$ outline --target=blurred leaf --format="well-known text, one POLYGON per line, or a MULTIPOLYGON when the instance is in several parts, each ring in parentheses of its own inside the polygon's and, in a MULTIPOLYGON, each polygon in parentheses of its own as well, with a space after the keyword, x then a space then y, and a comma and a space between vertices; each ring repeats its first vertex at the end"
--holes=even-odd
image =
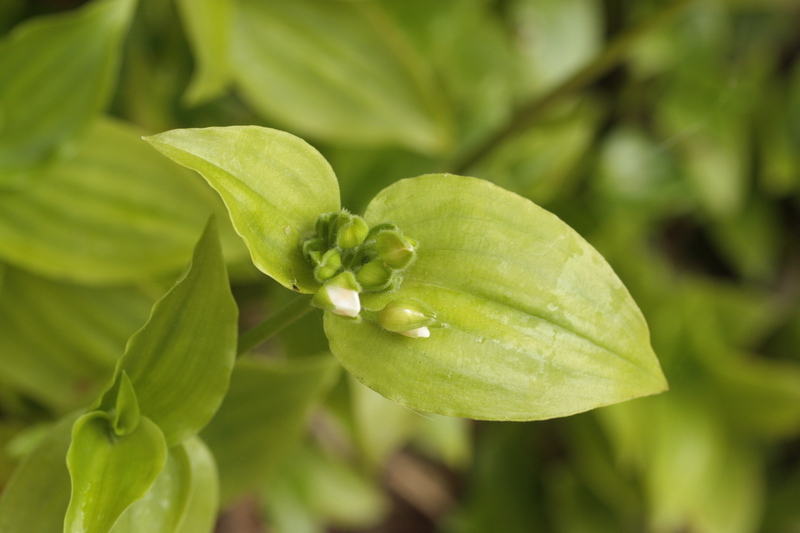
POLYGON ((317 0, 282 0, 267 3, 249 0, 241 0, 238 5, 234 28, 232 58, 234 74, 246 100, 259 111, 278 120, 293 130, 337 144, 387 145, 394 144, 425 153, 439 153, 450 143, 449 119, 446 101, 442 101, 427 66, 380 6, 371 2, 332 2, 317 0))
POLYGON ((6 384, 49 408, 62 413, 79 405, 98 389, 113 373, 115 363, 124 351, 126 341, 147 319, 153 299, 143 291, 132 287, 96 288, 60 283, 35 276, 13 268, 5 268, 6 281, 0 288, 0 371, 6 384))
POLYGON ((288 133, 252 126, 175 130, 145 138, 157 149, 175 161, 200 173, 220 195, 228 208, 234 227, 246 242, 257 267, 284 286, 306 293, 313 293, 318 286, 311 269, 302 256, 298 240, 313 232, 318 214, 339 210, 339 190, 335 175, 326 160, 306 142, 288 133))
POLYGON ((475 448, 475 457, 464 490, 463 504, 451 518, 447 530, 456 533, 484 533, 488 531, 501 531, 505 533, 527 533, 550 530, 546 525, 544 497, 542 483, 542 462, 544 458, 542 432, 535 430, 539 425, 519 424, 480 423, 475 448))
POLYGON ((629 294, 605 261, 580 236, 553 215, 521 197, 478 179, 446 175, 429 175, 398 182, 383 191, 371 203, 364 218, 371 224, 391 221, 420 243, 417 261, 405 272, 403 286, 395 293, 363 296, 363 308, 376 311, 395 298, 413 298, 431 305, 444 327, 432 330, 429 339, 413 339, 388 332, 372 322, 356 323, 325 313, 325 326, 333 354, 360 380, 388 398, 415 409, 449 415, 483 419, 526 420, 563 416, 665 390, 666 383, 649 344, 647 325, 629 294))
POLYGON ((387 503, 379 487, 373 482, 358 473, 345 462, 306 445, 296 448, 271 480, 264 493, 264 501, 271 527, 277 533, 322 532, 325 523, 349 529, 361 529, 376 525, 386 511, 387 503))
POLYGON ((112 419, 105 411, 94 411, 81 416, 73 426, 72 440, 67 456, 67 463, 72 481, 72 495, 64 523, 64 533, 107 533, 125 509, 147 492, 164 466, 167 455, 167 449, 163 434, 155 424, 145 416, 141 416, 135 429, 123 435, 114 432, 112 419))
POLYGON ((510 5, 523 63, 522 70, 530 90, 539 93, 556 85, 594 58, 600 50, 602 43, 602 13, 598 3, 591 0, 514 0, 510 5))
MULTIPOLYGON (((489 127, 497 127, 508 116, 518 84, 519 71, 510 36, 490 3, 483 1, 439 0, 432 2, 425 0, 384 0, 379 3, 434 70, 454 113, 457 124, 455 133, 463 143, 484 134, 489 127)), ((420 174, 407 172, 398 177, 420 174)))
POLYGON ((141 139, 137 130, 123 123, 105 119, 94 123, 72 158, 61 160, 38 174, 35 181, 18 190, 0 192, 0 255, 10 262, 49 276, 91 283, 110 283, 146 279, 178 270, 186 263, 197 235, 211 212, 211 205, 203 190, 178 168, 153 152, 141 139))
POLYGON ((70 444, 72 426, 77 417, 76 413, 65 417, 50 429, 47 434, 20 464, 12 478, 4 487, 0 497, 0 531, 7 532, 44 533, 64 533, 64 517, 70 498, 70 480, 65 461, 65 457, 70 444))
POLYGON ((164 533, 184 532, 189 533, 206 533, 211 531, 216 517, 217 499, 217 484, 216 473, 213 457, 201 441, 195 437, 191 437, 185 441, 170 449, 164 467, 146 494, 130 506, 119 518, 111 531, 115 533, 135 533, 145 531, 164 533))
POLYGON ((578 173, 576 169, 589 148, 596 131, 599 115, 594 105, 570 105, 551 119, 509 141, 474 169, 475 174, 491 179, 493 183, 522 195, 540 204, 550 203, 559 197, 568 196, 572 193, 578 173))
POLYGON ((761 198, 753 196, 741 208, 739 216, 733 218, 711 221, 711 232, 720 251, 728 260, 731 265, 744 279, 765 282, 774 278, 787 243, 777 206, 768 202, 761 198))
POLYGON ((349 381, 355 427, 355 436, 362 453, 367 461, 374 467, 379 468, 395 452, 406 444, 410 439, 415 429, 423 419, 422 415, 387 399, 360 383, 352 377, 349 381))
POLYGON ((99 403, 98 408, 111 412, 114 404, 121 374, 127 373, 137 394, 142 415, 152 420, 163 432, 169 447, 198 432, 217 411, 228 388, 230 373, 234 363, 237 338, 237 308, 230 291, 215 224, 212 219, 198 243, 188 269, 172 289, 155 304, 148 322, 129 340, 125 355, 118 361, 115 378, 99 403))
POLYGON ((442 462, 450 468, 458 470, 467 466, 472 454, 472 444, 471 433, 472 425, 469 420, 425 413, 414 436, 414 444, 430 457, 442 462))
POLYGON ((220 96, 226 89, 231 79, 228 55, 229 40, 234 8, 232 0, 176 0, 189 39, 193 49, 196 66, 192 81, 184 96, 189 104, 195 105, 220 96))
POLYGON ((686 191, 678 179, 674 162, 667 151, 658 145, 642 131, 638 128, 622 125, 611 132, 601 150, 599 162, 598 187, 605 196, 626 206, 641 206, 657 216, 662 214, 670 205, 683 203, 686 191))
POLYGON ((231 386, 219 411, 202 433, 202 437, 212 451, 220 472, 222 502, 226 503, 254 487, 270 474, 300 438, 305 421, 320 393, 329 382, 336 362, 327 355, 290 361, 267 361, 239 359, 231 377, 231 386))
POLYGON ((117 70, 120 43, 127 29, 135 3, 131 0, 95 0, 84 7, 64 14, 38 17, 19 26, 0 43, 0 187, 15 179, 15 175, 53 155, 68 140, 83 129, 105 105, 111 95, 117 70))
POLYGON ((623 463, 633 467, 644 480, 651 530, 655 532, 670 532, 685 528, 702 533, 748 533, 756 530, 762 506, 762 488, 759 474, 760 460, 748 444, 734 438, 721 422, 720 414, 711 403, 704 401, 708 393, 702 389, 639 400, 598 411, 608 423, 612 440, 621 436, 614 428, 620 425, 615 419, 628 419, 622 425, 629 428, 627 443, 623 442, 623 450, 636 450, 635 455, 622 455, 623 463))

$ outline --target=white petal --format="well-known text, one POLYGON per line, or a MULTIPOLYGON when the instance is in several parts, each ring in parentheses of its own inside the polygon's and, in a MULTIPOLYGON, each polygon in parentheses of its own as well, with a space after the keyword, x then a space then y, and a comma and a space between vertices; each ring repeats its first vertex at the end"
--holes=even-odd
POLYGON ((415 338, 426 338, 430 337, 430 330, 426 326, 414 329, 402 332, 399 333, 408 337, 415 338))
POLYGON ((359 297, 357 292, 353 290, 333 285, 326 286, 327 295, 334 306, 333 313, 341 316, 352 317, 357 317, 361 309, 359 297))

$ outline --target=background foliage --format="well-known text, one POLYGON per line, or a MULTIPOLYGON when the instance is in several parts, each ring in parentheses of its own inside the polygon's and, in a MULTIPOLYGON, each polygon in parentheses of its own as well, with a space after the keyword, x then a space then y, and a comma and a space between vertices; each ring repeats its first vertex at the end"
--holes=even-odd
MULTIPOLYGON (((256 271, 215 195, 199 177, 168 161, 139 138, 172 128, 255 124, 285 130, 307 139, 333 164, 344 206, 359 213, 376 193, 398 179, 430 172, 455 172, 486 179, 541 204, 571 225, 608 259, 647 317, 655 350, 671 386, 668 393, 545 423, 478 423, 411 412, 364 388, 331 361, 319 314, 310 314, 232 370, 230 389, 214 419, 167 458, 169 476, 207 479, 215 461, 222 504, 219 531, 355 531, 748 533, 800 531, 800 59, 799 5, 793 0, 624 1, 620 0, 96 0, 91 2, 6 0, 0 6, 0 377, 0 483, 6 485, 16 469, 52 481, 54 495, 68 478, 64 462, 72 419, 52 425, 104 392, 130 337, 185 267, 210 212, 216 213, 243 330, 282 306, 288 292, 256 271), (47 462, 20 462, 35 447, 62 451, 47 462)), ((35 493, 35 501, 0 500, 0 518, 10 508, 32 505, 44 531, 59 530, 67 502, 35 493)), ((203 524, 214 494, 181 495, 163 478, 159 485, 203 524)), ((120 530, 137 522, 135 506, 120 530)))

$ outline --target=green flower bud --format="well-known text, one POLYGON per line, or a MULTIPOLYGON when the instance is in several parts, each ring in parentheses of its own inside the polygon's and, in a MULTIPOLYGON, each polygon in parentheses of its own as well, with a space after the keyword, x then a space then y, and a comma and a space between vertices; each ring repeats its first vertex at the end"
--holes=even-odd
POLYGON ((321 287, 317 291, 312 299, 312 305, 329 311, 337 315, 345 317, 354 318, 358 317, 361 309, 359 295, 361 289, 353 273, 348 270, 337 275, 328 281, 321 287))
POLYGON ((336 238, 336 246, 343 250, 355 248, 363 243, 369 231, 369 227, 362 217, 354 215, 346 214, 339 217, 336 238))
POLYGON ((341 254, 335 249, 327 251, 321 258, 314 270, 314 275, 317 281, 323 282, 331 278, 337 274, 342 265, 341 254))
POLYGON ((377 234, 375 241, 375 247, 380 258, 387 266, 396 269, 405 269, 415 260, 416 256, 415 248, 416 242, 408 238, 401 232, 397 230, 385 230, 377 234))
POLYGON ((428 337, 429 333, 427 327, 436 323, 435 312, 426 304, 414 299, 398 299, 387 304, 378 314, 378 322, 384 329, 413 337, 428 337))
POLYGON ((303 241, 301 247, 304 258, 311 264, 314 266, 318 265, 326 249, 324 242, 319 238, 311 238, 303 241))
POLYGON ((400 277, 400 273, 387 266, 380 260, 376 260, 363 265, 356 274, 356 279, 365 291, 372 292, 383 291, 387 289, 392 288, 397 284, 396 278, 400 277))
POLYGON ((331 237, 335 231, 336 227, 336 222, 340 214, 339 212, 331 212, 320 215, 317 219, 316 224, 316 236, 323 241, 326 249, 328 248, 332 240, 331 237))

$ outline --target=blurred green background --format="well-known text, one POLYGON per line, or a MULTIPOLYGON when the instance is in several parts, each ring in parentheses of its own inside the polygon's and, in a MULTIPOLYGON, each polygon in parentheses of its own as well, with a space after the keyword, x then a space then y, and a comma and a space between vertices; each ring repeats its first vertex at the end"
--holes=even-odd
MULTIPOLYGON (((452 172, 484 178, 532 200, 567 221, 607 258, 644 312, 671 391, 565 419, 530 423, 478 423, 414 413, 385 400, 343 374, 334 381, 313 377, 314 355, 327 349, 318 315, 311 315, 261 350, 271 366, 243 376, 234 391, 250 409, 235 428, 209 428, 205 436, 220 463, 224 501, 218 532, 496 532, 800 533, 800 4, 795 0, 306 0, 140 0, 130 21, 86 16, 74 31, 62 22, 104 2, 3 0, 0 9, 0 299, 0 484, 4 484, 41 427, 82 404, 108 377, 127 337, 146 320, 149 307, 182 268, 208 212, 220 204, 200 180, 157 155, 137 137, 173 128, 254 124, 283 129, 306 139, 327 157, 339 177, 344 205, 358 213, 380 189, 399 179, 429 172, 452 172)), ((280 306, 285 295, 253 268, 241 244, 228 227, 226 253, 245 329, 280 306)))

